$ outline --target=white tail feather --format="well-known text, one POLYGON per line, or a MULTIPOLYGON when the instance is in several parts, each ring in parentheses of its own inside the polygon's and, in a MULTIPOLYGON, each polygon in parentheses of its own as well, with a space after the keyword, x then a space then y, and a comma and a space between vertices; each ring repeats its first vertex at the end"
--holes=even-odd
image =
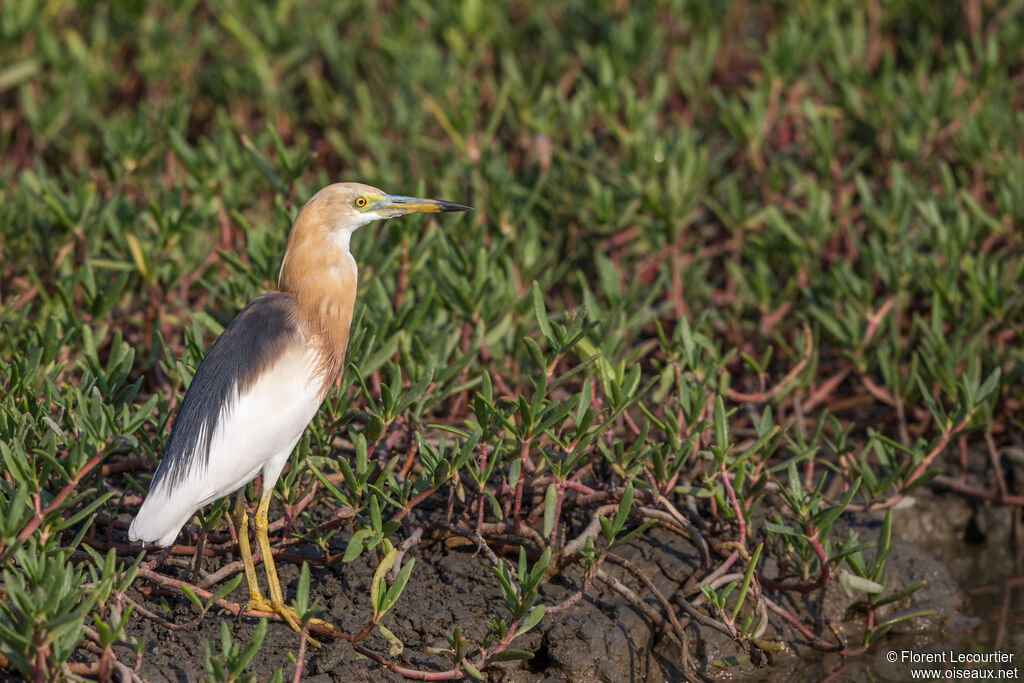
POLYGON ((139 540, 165 547, 173 544, 181 528, 192 516, 197 508, 192 506, 194 501, 160 495, 164 492, 151 490, 129 528, 129 541, 139 540))

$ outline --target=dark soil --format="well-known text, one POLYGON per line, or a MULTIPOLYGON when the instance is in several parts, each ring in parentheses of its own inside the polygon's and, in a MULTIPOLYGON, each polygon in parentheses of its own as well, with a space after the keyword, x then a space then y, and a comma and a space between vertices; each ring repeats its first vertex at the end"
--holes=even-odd
MULTIPOLYGON (((880 615, 882 619, 905 611, 934 610, 937 615, 905 622, 866 655, 851 661, 801 645, 796 633, 775 616, 765 638, 791 645, 756 667, 729 638, 711 629, 686 626, 689 654, 702 678, 713 680, 814 680, 837 674, 836 679, 862 680, 869 673, 886 677, 885 651, 906 648, 924 651, 951 647, 963 650, 973 642, 984 649, 1021 650, 1021 642, 1006 638, 1006 616, 1024 612, 1021 603, 989 599, 1012 564, 1007 536, 995 530, 1012 528, 1006 520, 988 518, 1004 514, 1000 508, 971 508, 961 497, 921 493, 912 507, 896 511, 894 535, 898 540, 887 564, 888 592, 924 579, 928 585, 880 615), (1002 628, 988 615, 1002 616, 1002 628)), ((605 583, 595 582, 587 596, 573 607, 545 618, 535 630, 515 641, 513 647, 534 653, 531 661, 507 663, 488 671, 491 680, 526 682, 550 680, 593 681, 683 680, 679 650, 661 629, 605 583)), ((478 640, 485 634, 488 620, 503 611, 499 590, 487 560, 470 546, 452 547, 442 540, 424 543, 416 552, 416 567, 401 599, 383 623, 403 641, 406 651, 397 658, 406 667, 432 671, 448 670, 450 662, 423 650, 446 645, 444 638, 458 624, 468 638, 478 640)), ((148 680, 193 681, 203 675, 205 641, 220 655, 220 623, 225 620, 236 643, 246 643, 256 626, 255 619, 210 614, 192 631, 170 631, 142 617, 132 617, 126 635, 146 638, 141 673, 148 680)), ((368 616, 369 584, 376 561, 365 555, 354 563, 312 568, 311 593, 325 609, 325 618, 351 633, 360 630, 368 616)), ((642 570, 667 597, 677 594, 698 563, 694 551, 676 536, 656 529, 618 552, 642 570)), ((828 637, 830 625, 853 646, 863 637, 863 615, 845 619, 844 611, 853 602, 834 579, 823 592, 773 596, 813 630, 828 637)), ((349 643, 337 640, 306 654, 304 679, 315 681, 376 681, 399 677, 355 653, 349 643)), ((263 645, 248 669, 264 679, 279 668, 288 680, 295 669, 287 657, 298 652, 299 636, 281 622, 271 622, 263 645)), ((540 601, 555 605, 578 587, 579 571, 572 567, 543 588, 540 601)), ((181 596, 167 595, 174 621, 185 622, 195 617, 194 607, 181 596)), ((863 541, 877 537, 880 517, 860 516, 853 527, 863 541)), ((278 562, 286 599, 293 594, 299 571, 294 563, 278 562)), ((641 584, 616 566, 607 568, 657 610, 657 603, 641 584)), ((374 632, 364 643, 379 652, 388 651, 384 639, 374 632)), ((231 558, 207 559, 204 569, 212 571, 231 558)), ((832 539, 845 539, 849 528, 836 525, 832 539)), ((245 600, 244 584, 229 598, 238 601, 245 600)), ((124 663, 134 659, 126 649, 117 653, 124 663)), ((146 605, 158 610, 158 600, 150 598, 146 605)))

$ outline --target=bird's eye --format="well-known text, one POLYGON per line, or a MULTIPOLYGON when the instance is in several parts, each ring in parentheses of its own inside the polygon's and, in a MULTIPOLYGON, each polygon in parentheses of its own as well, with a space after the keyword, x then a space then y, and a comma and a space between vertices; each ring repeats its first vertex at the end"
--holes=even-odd
POLYGON ((354 204, 357 208, 365 208, 368 204, 367 198, 363 196, 355 197, 354 204))

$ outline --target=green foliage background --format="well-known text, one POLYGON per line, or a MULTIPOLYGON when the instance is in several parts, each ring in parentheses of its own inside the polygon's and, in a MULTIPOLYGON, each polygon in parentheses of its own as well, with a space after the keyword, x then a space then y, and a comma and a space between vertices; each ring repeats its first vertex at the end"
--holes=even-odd
MULTIPOLYGON (((340 434, 374 443, 398 421, 420 433, 430 458, 442 432, 464 449, 473 434, 496 453, 480 490, 511 477, 523 442, 543 471, 564 482, 585 459, 596 462, 587 484, 620 492, 627 478, 647 487, 647 470, 677 499, 726 502, 720 472, 729 471, 750 522, 766 516, 765 485, 811 463, 850 482, 862 480, 853 505, 890 502, 947 465, 937 455, 969 429, 1000 449, 1021 426, 1024 184, 1023 3, 827 2, 292 2, 21 2, 0 11, 0 456, 0 549, 6 594, 29 597, 4 602, 0 652, 21 672, 35 671, 30 655, 45 645, 54 672, 82 640, 88 614, 117 629, 103 602, 126 578, 94 553, 95 520, 128 519, 124 498, 144 492, 175 405, 206 347, 249 299, 273 286, 292 216, 312 192, 333 181, 358 179, 394 192, 446 198, 476 206, 476 214, 437 222, 411 218, 365 229, 353 241, 362 279, 348 369, 305 440, 279 500, 293 505, 313 464, 325 475, 340 468, 329 444, 340 434), (104 477, 96 464, 133 459, 138 468, 104 477), (712 425, 716 397, 726 409, 712 425)), ((805 579, 819 575, 805 523, 830 502, 800 490, 793 505, 780 499, 775 551, 805 579)), ((372 498, 363 482, 325 502, 366 512, 372 498)), ((969 468, 984 483, 989 460, 982 455, 969 468)), ((410 491, 376 502, 402 510, 410 491)), ((722 529, 737 523, 724 504, 722 529)))

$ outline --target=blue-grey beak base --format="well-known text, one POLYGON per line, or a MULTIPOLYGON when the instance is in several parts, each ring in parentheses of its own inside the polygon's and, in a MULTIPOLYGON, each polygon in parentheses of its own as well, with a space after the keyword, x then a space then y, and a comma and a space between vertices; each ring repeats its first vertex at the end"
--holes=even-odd
POLYGON ((473 207, 448 201, 412 197, 396 195, 387 195, 375 209, 377 210, 394 211, 399 214, 412 213, 428 213, 473 211, 473 207))

